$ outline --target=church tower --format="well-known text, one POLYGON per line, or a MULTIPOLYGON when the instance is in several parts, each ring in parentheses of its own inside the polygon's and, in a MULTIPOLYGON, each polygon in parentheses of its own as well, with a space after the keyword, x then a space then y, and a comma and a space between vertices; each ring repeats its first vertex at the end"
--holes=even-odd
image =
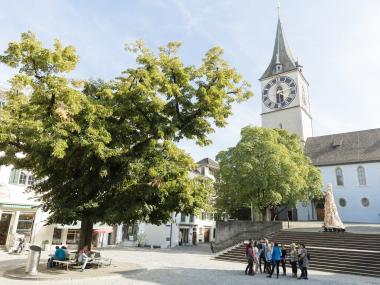
POLYGON ((262 90, 262 126, 269 128, 282 128, 300 136, 302 142, 304 143, 308 137, 312 137, 312 118, 310 113, 309 96, 309 85, 302 72, 302 66, 293 57, 285 39, 282 24, 279 17, 278 21, 273 55, 269 65, 260 79, 262 90))

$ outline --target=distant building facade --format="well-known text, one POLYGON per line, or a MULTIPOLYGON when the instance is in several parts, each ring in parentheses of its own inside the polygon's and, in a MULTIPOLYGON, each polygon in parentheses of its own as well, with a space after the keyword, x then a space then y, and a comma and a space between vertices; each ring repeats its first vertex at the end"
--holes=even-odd
MULTIPOLYGON (((118 226, 116 243, 122 246, 148 246, 166 248, 181 246, 195 245, 199 243, 210 242, 215 239, 215 228, 216 224, 214 214, 201 211, 200 215, 186 215, 182 213, 172 213, 172 221, 158 226, 147 223, 136 223, 132 225, 123 224, 118 226)), ((201 175, 214 180, 214 174, 219 168, 218 163, 208 157, 198 162, 196 170, 190 175, 194 176, 201 175)))

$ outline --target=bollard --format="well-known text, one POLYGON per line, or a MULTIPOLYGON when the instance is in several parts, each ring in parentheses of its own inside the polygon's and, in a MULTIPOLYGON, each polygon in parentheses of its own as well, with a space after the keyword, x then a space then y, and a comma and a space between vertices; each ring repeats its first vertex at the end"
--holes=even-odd
POLYGON ((37 275, 38 273, 38 267, 40 259, 41 251, 41 247, 35 245, 31 245, 29 249, 29 254, 27 260, 25 271, 27 273, 31 275, 37 275))

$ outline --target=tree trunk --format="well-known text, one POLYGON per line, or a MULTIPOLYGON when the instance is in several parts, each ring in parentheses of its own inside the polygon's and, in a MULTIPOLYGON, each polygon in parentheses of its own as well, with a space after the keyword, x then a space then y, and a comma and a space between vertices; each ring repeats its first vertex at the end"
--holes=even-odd
POLYGON ((251 221, 254 222, 254 209, 253 202, 251 202, 251 221))
POLYGON ((91 249, 92 242, 93 228, 93 223, 91 220, 84 218, 83 218, 81 222, 81 229, 79 246, 78 250, 81 250, 84 246, 88 246, 89 249, 91 249))

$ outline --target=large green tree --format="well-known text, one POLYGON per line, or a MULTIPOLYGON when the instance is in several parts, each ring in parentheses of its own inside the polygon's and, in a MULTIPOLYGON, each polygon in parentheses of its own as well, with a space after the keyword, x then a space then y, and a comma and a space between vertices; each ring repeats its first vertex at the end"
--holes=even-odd
POLYGON ((210 183, 201 178, 191 179, 188 174, 195 166, 190 156, 176 146, 175 142, 185 138, 194 140, 200 145, 211 144, 207 134, 213 132, 213 126, 222 127, 226 125, 232 102, 245 100, 251 96, 248 83, 222 58, 223 50, 217 47, 208 50, 199 67, 184 65, 177 53, 180 43, 173 42, 154 53, 140 41, 126 48, 136 56, 137 66, 125 69, 114 81, 82 81, 70 79, 68 74, 77 66, 78 57, 73 46, 63 46, 57 39, 53 48, 45 48, 32 32, 22 33, 20 41, 10 43, 6 51, 0 57, 0 62, 18 70, 11 81, 11 88, 7 93, 7 104, 0 112, 0 149, 3 153, 0 159, 0 164, 5 164, 32 171, 38 180, 32 189, 41 203, 42 209, 50 213, 48 223, 74 223, 81 220, 81 237, 80 246, 90 245, 93 226, 95 222, 115 223, 141 221, 157 224, 168 221, 173 211, 191 213, 208 203, 211 189, 210 183))
POLYGON ((242 129, 241 138, 237 145, 219 153, 216 157, 220 167, 216 184, 217 194, 217 206, 221 212, 225 211, 231 213, 240 208, 247 207, 251 208, 251 220, 261 219, 264 211, 268 208, 284 205, 295 206, 298 201, 305 201, 322 196, 322 185, 320 171, 311 164, 310 159, 304 155, 299 137, 281 129, 271 129, 249 126, 242 129))

